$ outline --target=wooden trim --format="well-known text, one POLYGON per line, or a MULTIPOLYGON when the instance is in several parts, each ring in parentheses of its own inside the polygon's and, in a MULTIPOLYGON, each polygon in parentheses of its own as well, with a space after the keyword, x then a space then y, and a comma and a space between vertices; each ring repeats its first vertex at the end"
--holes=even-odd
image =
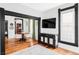
POLYGON ((4 12, 4 8, 0 8, 0 54, 3 55, 5 54, 5 19, 4 12))
POLYGON ((59 10, 62 11, 63 11, 71 9, 75 7, 75 5, 73 6, 68 7, 61 9, 59 10))
POLYGON ((41 18, 39 18, 38 21, 38 44, 40 41, 40 30, 41 32, 40 26, 41 18))
POLYGON ((5 20, 6 23, 7 21, 7 39, 8 37, 8 20, 5 20))
POLYGON ((33 19, 37 20, 39 20, 37 19, 41 17, 38 17, 27 15, 24 14, 11 11, 5 10, 5 15, 13 16, 25 18, 33 19))
POLYGON ((78 48, 78 4, 75 4, 75 44, 78 48))

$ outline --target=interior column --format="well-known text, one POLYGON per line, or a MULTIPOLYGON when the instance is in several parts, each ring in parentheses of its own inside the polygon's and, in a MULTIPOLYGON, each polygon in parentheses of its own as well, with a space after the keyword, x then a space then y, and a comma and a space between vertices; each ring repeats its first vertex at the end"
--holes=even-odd
POLYGON ((5 18, 4 9, 2 8, 0 8, 0 55, 4 55, 5 53, 5 27, 4 29, 5 25, 4 27, 5 23, 5 18))

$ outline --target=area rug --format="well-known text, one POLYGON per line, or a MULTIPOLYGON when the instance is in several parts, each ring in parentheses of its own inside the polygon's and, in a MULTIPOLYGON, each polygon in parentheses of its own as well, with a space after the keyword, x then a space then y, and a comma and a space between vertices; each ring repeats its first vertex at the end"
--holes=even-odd
POLYGON ((58 54, 54 52, 40 45, 34 45, 34 46, 27 48, 24 49, 14 53, 10 54, 11 55, 56 55, 58 54))

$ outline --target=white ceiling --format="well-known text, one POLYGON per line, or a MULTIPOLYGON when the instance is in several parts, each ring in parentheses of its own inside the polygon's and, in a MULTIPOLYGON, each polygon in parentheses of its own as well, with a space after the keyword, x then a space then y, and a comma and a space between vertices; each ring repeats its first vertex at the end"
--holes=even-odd
POLYGON ((58 6, 64 3, 22 3, 22 5, 24 5, 36 10, 39 11, 43 12, 47 10, 58 6))

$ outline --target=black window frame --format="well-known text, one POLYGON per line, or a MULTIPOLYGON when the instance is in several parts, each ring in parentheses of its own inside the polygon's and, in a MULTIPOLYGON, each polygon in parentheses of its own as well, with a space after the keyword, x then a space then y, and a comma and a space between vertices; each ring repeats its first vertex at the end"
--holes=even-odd
POLYGON ((63 43, 69 45, 75 46, 78 47, 78 3, 77 3, 74 5, 66 8, 60 9, 58 9, 58 14, 59 22, 58 27, 59 25, 59 29, 58 32, 59 30, 58 42, 63 43), (61 17, 60 19, 61 15, 61 12, 64 11, 71 9, 75 8, 73 9, 75 9, 75 43, 66 42, 61 40, 61 17))

